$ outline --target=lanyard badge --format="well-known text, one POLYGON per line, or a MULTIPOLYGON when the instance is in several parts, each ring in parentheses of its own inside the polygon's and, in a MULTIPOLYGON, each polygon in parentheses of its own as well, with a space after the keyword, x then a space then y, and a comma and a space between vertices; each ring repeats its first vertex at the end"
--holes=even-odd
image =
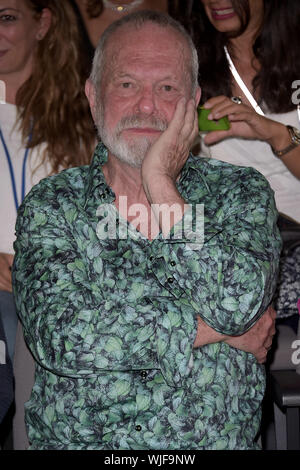
MULTIPOLYGON (((27 147, 24 153, 22 166, 22 170, 21 193, 21 200, 19 205, 17 190, 15 174, 11 157, 10 153, 6 144, 6 142, 0 127, 0 138, 3 146, 7 161, 9 169, 14 200, 16 211, 18 211, 19 206, 22 202, 25 196, 26 186, 26 164, 29 152, 29 148, 27 147)), ((31 140, 31 134, 28 140, 28 145, 31 140)))

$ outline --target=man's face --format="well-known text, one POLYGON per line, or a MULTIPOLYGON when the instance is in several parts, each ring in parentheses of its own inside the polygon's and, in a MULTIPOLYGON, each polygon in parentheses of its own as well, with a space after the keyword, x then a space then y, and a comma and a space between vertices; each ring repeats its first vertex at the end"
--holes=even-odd
POLYGON ((191 95, 191 82, 188 66, 190 59, 190 53, 187 45, 179 33, 168 28, 164 29, 153 24, 147 24, 139 30, 123 27, 112 37, 106 51, 106 65, 103 74, 101 87, 95 111, 95 119, 99 134, 103 142, 114 156, 134 167, 140 167, 145 155, 153 143, 168 126, 173 116, 178 100, 182 97, 189 99, 191 95))

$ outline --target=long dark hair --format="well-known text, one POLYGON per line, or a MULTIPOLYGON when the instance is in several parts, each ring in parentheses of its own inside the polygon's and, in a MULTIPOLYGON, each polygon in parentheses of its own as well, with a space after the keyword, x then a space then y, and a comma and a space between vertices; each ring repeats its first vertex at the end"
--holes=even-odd
MULTIPOLYGON (((261 66, 253 81, 253 86, 257 94, 259 103, 264 102, 270 112, 278 113, 292 111, 295 107, 291 100, 292 90, 291 86, 294 81, 300 78, 300 56, 298 51, 300 16, 300 2, 293 0, 264 0, 264 15, 262 29, 253 46, 253 51, 261 66)), ((213 96, 219 95, 232 96, 232 78, 224 52, 224 46, 229 42, 230 37, 217 31, 208 20, 201 1, 195 0, 190 17, 181 18, 192 35, 198 51, 200 67, 199 81, 202 89, 202 103, 213 96)), ((250 19, 249 0, 232 0, 233 6, 241 21, 241 27, 236 36, 242 33, 246 28, 250 19)))

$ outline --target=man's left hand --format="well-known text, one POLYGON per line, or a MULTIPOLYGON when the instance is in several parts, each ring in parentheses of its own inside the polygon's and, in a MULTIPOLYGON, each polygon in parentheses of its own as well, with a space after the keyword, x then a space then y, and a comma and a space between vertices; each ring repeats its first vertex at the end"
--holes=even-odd
POLYGON ((266 360, 268 352, 272 345, 273 337, 276 332, 275 326, 276 312, 270 305, 260 319, 256 322, 252 328, 242 335, 230 338, 224 341, 231 346, 237 349, 252 353, 256 358, 259 363, 264 363, 266 360))

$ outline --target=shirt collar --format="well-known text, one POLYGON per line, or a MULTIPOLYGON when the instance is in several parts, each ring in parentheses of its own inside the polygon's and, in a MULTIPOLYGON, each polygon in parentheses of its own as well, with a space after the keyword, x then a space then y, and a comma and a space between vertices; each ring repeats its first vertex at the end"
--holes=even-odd
POLYGON ((193 155, 190 153, 188 158, 186 162, 181 171, 180 178, 180 182, 184 180, 188 174, 191 168, 192 169, 197 169, 197 166, 198 166, 199 169, 199 162, 196 166, 196 163, 193 155))
POLYGON ((107 162, 108 158, 108 153, 107 149, 101 141, 97 146, 94 153, 91 163, 89 167, 87 178, 85 185, 85 199, 84 208, 92 200, 97 199, 98 202, 112 202, 115 198, 115 196, 111 189, 107 184, 102 170, 103 165, 107 162))
MULTIPOLYGON (((97 146, 94 153, 92 161, 89 167, 87 179, 85 185, 85 200, 84 207, 86 207, 88 203, 95 199, 100 203, 111 203, 116 197, 111 189, 106 183, 102 169, 103 165, 108 161, 108 150, 101 141, 97 146)), ((189 157, 181 171, 180 179, 178 184, 179 188, 188 175, 191 170, 199 170, 199 158, 195 157, 190 153, 189 157)))

